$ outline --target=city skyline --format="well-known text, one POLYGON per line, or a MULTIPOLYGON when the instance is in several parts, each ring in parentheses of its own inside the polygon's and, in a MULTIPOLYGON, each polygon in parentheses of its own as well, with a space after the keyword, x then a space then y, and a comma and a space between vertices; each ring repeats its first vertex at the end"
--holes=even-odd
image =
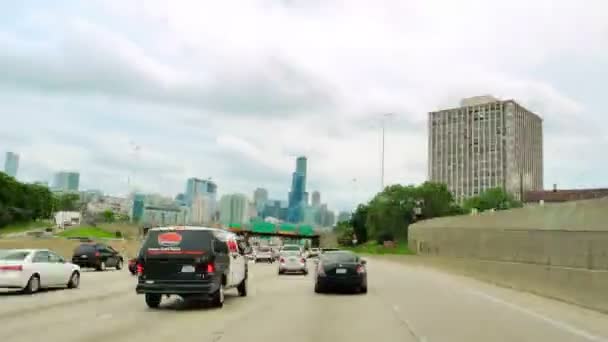
POLYGON ((75 7, 70 2, 12 2, 0 16, 0 50, 13 52, 0 58, 2 118, 11 124, 0 127, 0 147, 20 154, 18 179, 27 182, 49 179, 58 170, 76 170, 81 173, 80 188, 102 188, 106 193, 123 194, 130 178, 136 189, 151 193, 174 194, 183 192, 184 179, 194 176, 212 177, 220 185, 221 193, 250 192, 260 185, 268 189, 270 198, 284 198, 289 188, 294 156, 305 155, 310 159, 308 189, 321 189, 324 201, 337 210, 347 210, 370 199, 378 190, 380 182, 380 121, 383 113, 395 113, 386 127, 385 184, 418 184, 427 178, 427 115, 466 97, 487 93, 506 99, 512 98, 529 110, 544 115, 544 188, 598 188, 607 186, 604 177, 608 162, 591 152, 608 149, 603 99, 607 49, 604 36, 608 23, 602 18, 588 13, 606 13, 608 4, 597 2, 574 7, 561 0, 531 4, 522 0, 481 5, 473 1, 450 3, 422 2, 381 1, 379 5, 364 2, 324 1, 322 6, 316 2, 253 2, 240 6, 237 19, 264 24, 227 27, 226 20, 235 10, 225 2, 204 3, 192 1, 168 8, 152 1, 143 13, 133 4, 110 5, 104 1, 92 0, 75 7), (574 17, 586 18, 573 30, 564 24, 574 17), (314 21, 314 30, 302 29, 314 21), (166 25, 156 24, 161 15, 166 25), (449 30, 437 29, 445 22, 449 30))

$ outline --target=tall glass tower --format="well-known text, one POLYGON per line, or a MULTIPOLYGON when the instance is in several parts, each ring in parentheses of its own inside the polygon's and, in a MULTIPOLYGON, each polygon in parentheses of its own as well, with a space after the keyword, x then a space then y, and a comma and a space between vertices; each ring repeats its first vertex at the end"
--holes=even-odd
POLYGON ((296 163, 296 170, 292 175, 292 181, 291 190, 289 194, 289 198, 288 215, 287 220, 290 222, 297 223, 302 221, 303 217, 303 211, 306 206, 307 195, 306 192, 306 180, 307 162, 307 158, 303 156, 297 158, 296 163))

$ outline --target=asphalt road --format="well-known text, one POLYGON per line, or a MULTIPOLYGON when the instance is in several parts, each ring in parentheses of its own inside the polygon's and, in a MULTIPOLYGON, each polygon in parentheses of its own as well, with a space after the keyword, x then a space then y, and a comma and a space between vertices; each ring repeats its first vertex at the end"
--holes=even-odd
POLYGON ((369 258, 369 291, 368 295, 350 294, 313 294, 313 273, 308 276, 277 276, 277 265, 251 264, 250 294, 247 298, 237 297, 236 292, 227 294, 224 309, 211 309, 175 298, 165 300, 160 310, 151 310, 146 307, 143 297, 134 293, 135 279, 127 271, 87 272, 82 275, 81 289, 48 291, 30 296, 0 293, 0 341, 31 342, 40 340, 70 342, 196 341, 231 342, 313 341, 317 342, 360 341, 390 342, 425 341, 467 341, 534 341, 608 341, 608 316, 559 302, 493 286, 467 278, 452 275, 417 266, 369 258))

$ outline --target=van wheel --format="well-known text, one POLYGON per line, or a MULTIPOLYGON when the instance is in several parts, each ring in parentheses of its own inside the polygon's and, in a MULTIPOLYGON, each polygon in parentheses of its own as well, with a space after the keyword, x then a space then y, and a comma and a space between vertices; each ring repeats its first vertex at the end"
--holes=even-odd
POLYGON ((122 259, 119 259, 116 265, 115 269, 117 270, 121 270, 123 267, 123 263, 122 259))
POLYGON ((213 297, 212 301, 212 305, 213 307, 222 308, 224 303, 224 286, 220 284, 220 288, 216 292, 213 297))
POLYGON ((67 285, 67 288, 71 289, 75 289, 79 287, 80 280, 80 276, 78 272, 73 272, 67 285))
POLYGON ((318 282, 315 282, 314 292, 317 293, 323 293, 323 289, 321 287, 318 282))
POLYGON ((145 300, 148 307, 153 309, 158 308, 161 302, 162 298, 163 297, 159 294, 145 294, 145 300))
POLYGON ((243 297, 247 296, 247 278, 245 278, 238 286, 237 288, 238 292, 239 295, 243 297))

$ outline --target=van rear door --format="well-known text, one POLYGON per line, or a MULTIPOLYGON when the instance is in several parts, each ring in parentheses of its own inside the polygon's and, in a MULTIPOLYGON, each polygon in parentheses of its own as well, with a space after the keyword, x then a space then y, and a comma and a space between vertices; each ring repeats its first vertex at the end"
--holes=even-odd
POLYGON ((212 235, 210 231, 181 229, 183 230, 150 230, 142 247, 141 256, 144 260, 144 275, 146 280, 174 282, 187 281, 199 281, 208 279, 208 273, 213 271, 212 235))

